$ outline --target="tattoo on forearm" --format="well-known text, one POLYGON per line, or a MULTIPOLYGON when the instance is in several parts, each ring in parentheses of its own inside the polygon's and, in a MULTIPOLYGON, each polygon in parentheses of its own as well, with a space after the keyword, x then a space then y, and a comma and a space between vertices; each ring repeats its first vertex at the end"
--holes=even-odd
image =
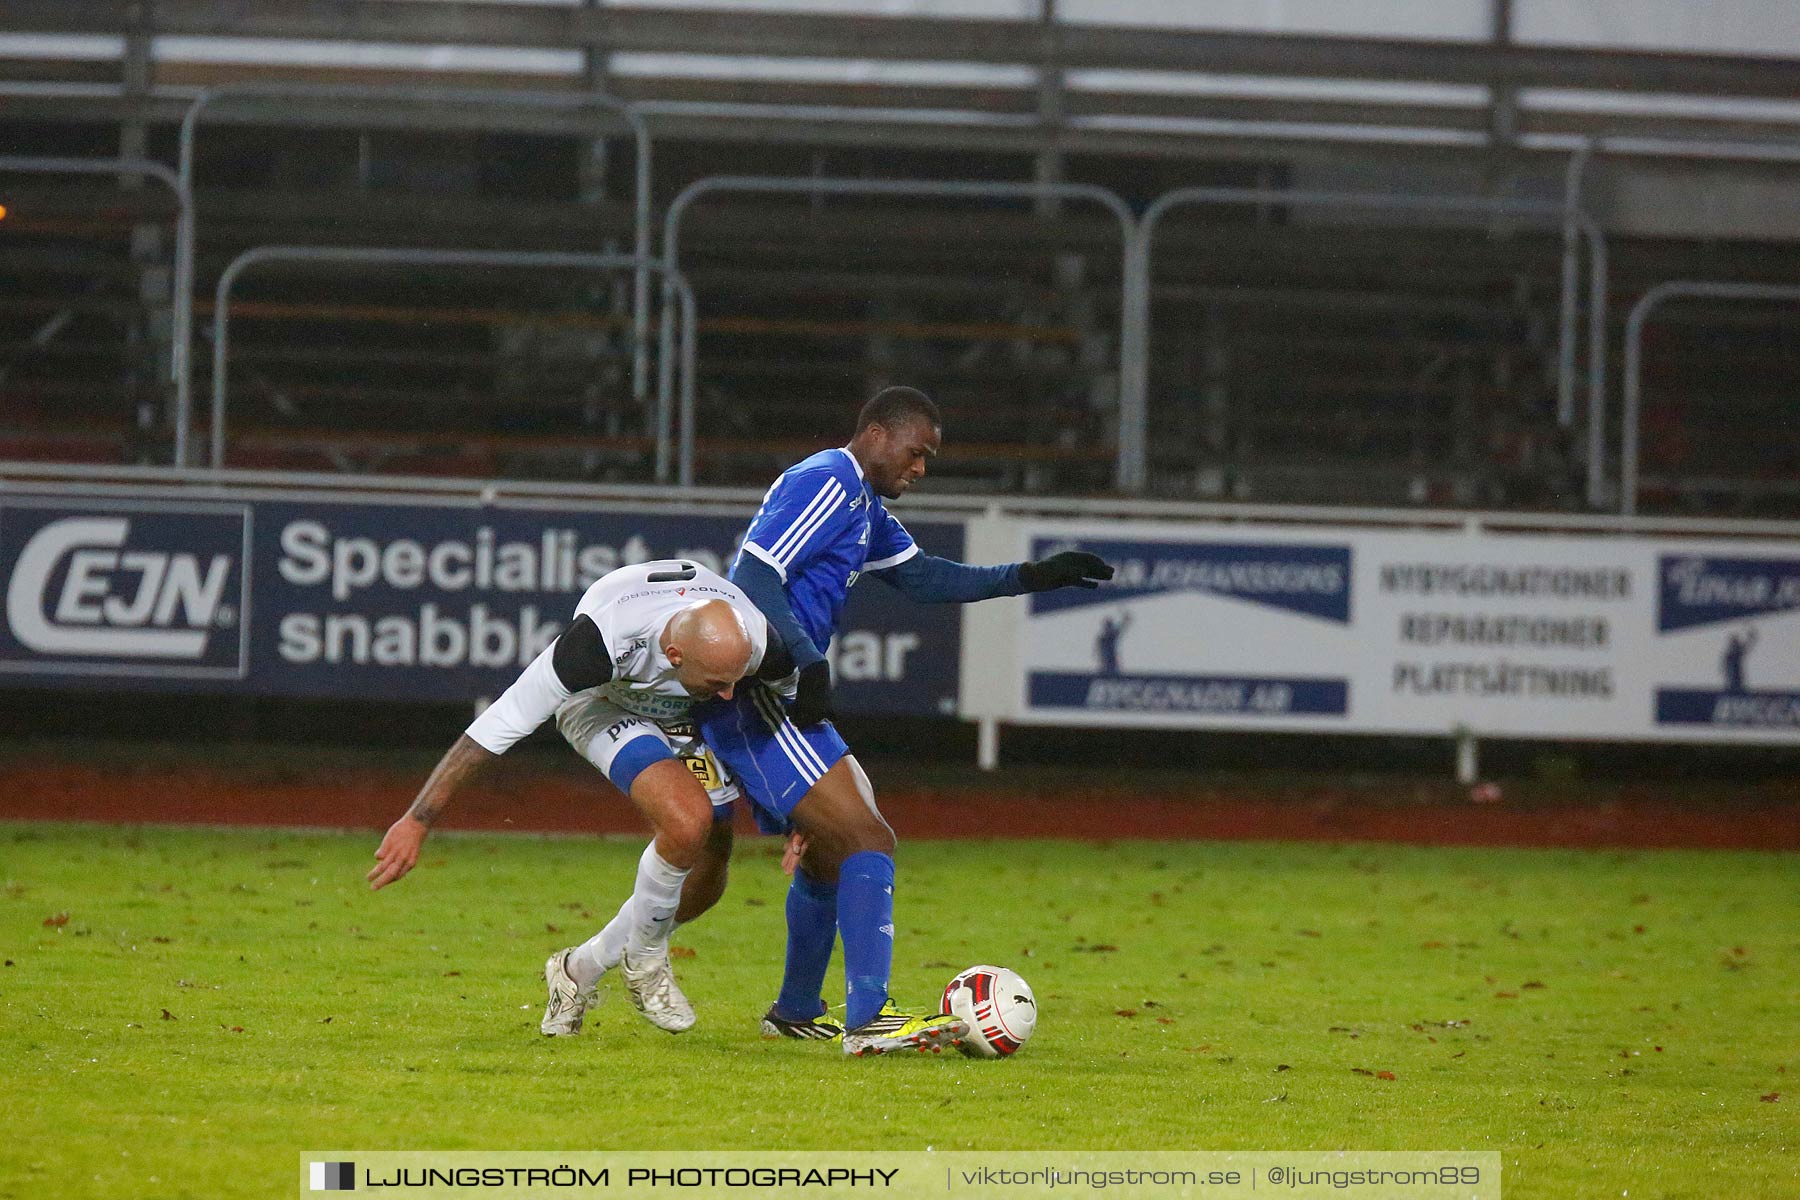
POLYGON ((408 810, 408 815, 427 827, 432 825, 464 782, 497 756, 486 750, 465 734, 443 757, 408 810))

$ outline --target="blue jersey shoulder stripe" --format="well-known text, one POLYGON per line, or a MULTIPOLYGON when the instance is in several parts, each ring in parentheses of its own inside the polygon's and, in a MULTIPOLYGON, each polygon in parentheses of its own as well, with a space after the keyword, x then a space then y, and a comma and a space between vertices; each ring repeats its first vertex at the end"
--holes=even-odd
POLYGON ((817 522, 829 513, 842 496, 842 487, 835 479, 827 478, 813 497, 768 548, 772 557, 785 566, 811 533, 817 522))
POLYGON ((844 489, 836 477, 827 480, 813 500, 769 551, 784 567, 788 567, 809 539, 844 502, 844 489))

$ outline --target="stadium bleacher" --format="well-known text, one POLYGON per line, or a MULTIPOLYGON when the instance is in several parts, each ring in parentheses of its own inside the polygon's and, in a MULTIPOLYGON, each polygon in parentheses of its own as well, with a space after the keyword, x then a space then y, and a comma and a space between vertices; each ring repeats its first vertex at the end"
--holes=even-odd
MULTIPOLYGON (((128 146, 173 163, 176 119, 195 88, 242 80, 572 89, 593 81, 647 106, 655 133, 656 212, 693 179, 724 172, 855 178, 1069 178, 1114 189, 1137 209, 1177 185, 1305 186, 1323 160, 1380 188, 1452 178, 1466 191, 1557 198, 1571 137, 1794 137, 1796 114, 1588 113, 1526 96, 1505 146, 1483 132, 1503 86, 1471 104, 1472 78, 1663 92, 1677 66, 1718 91, 1771 104, 1792 97, 1792 77, 1746 55, 1554 54, 1544 48, 1323 39, 1305 74, 1362 78, 1365 89, 1251 97, 1138 79, 1069 83, 1063 70, 1209 70, 1267 73, 1279 36, 1170 32, 1157 46, 1129 31, 1059 28, 1061 61, 1005 66, 1005 22, 763 13, 681 22, 652 7, 593 11, 538 6, 420 5, 406 29, 383 27, 375 0, 340 6, 360 19, 328 31, 310 11, 228 17, 197 1, 157 6, 154 31, 132 26, 117 6, 26 6, 0 29, 0 139, 6 154, 115 155, 128 146), (850 57, 885 63, 856 82, 653 63, 654 56, 850 57), (292 50, 262 62, 217 53, 150 58, 152 37, 221 38, 230 33, 292 50), (981 64, 962 85, 904 69, 935 38, 981 64), (476 68, 423 69, 403 52, 444 45, 519 47, 476 68), (896 121, 897 108, 1009 118, 997 125, 896 121), (841 110, 810 124, 740 110, 805 104, 841 110), (1433 95, 1383 95, 1382 78, 1450 80, 1433 95), (1342 132, 1376 123, 1430 137, 1348 142, 1342 132), (1106 129, 1103 118, 1212 124, 1106 129), (361 36, 393 53, 320 51, 361 36), (1039 107, 1055 74, 1063 106, 1050 121, 1039 107)), ((1559 423, 1556 400, 1562 239, 1554 221, 1411 221, 1251 203, 1188 210, 1164 222, 1156 244, 1149 360, 1148 493, 1201 499, 1579 509, 1589 502, 1581 427, 1559 423)), ((1116 223, 1077 204, 716 195, 685 218, 681 264, 700 296, 697 481, 756 483, 801 451, 836 440, 856 399, 890 381, 922 385, 946 408, 948 442, 938 473, 960 492, 1097 495, 1113 488, 1118 429, 1121 248, 1116 223)), ((284 268, 253 271, 233 292, 230 466, 632 481, 650 478, 655 426, 632 390, 631 292, 626 274, 284 268)), ((198 145, 195 397, 210 387, 204 336, 217 274, 244 248, 272 244, 631 250, 630 141, 589 142, 566 114, 510 114, 487 128, 468 114, 259 102, 209 119, 198 145)), ((0 228, 0 456, 111 463, 168 461, 169 197, 105 180, 5 175, 10 216, 0 228)), ((1794 306, 1678 305, 1662 316, 1647 341, 1643 504, 1674 512, 1778 515, 1800 511, 1800 356, 1794 306)), ((1797 254, 1771 220, 1650 236, 1611 226, 1609 360, 1632 299, 1669 278, 1792 281, 1797 254)))

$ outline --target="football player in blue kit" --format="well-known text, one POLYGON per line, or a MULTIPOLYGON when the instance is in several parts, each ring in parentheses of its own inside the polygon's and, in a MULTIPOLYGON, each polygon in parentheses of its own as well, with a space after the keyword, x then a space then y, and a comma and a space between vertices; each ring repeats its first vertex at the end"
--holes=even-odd
POLYGON ((786 903, 788 934, 785 974, 779 995, 762 1020, 765 1035, 836 1040, 850 1056, 943 1048, 968 1032, 954 1016, 909 1013, 893 1002, 888 990, 893 947, 894 834, 878 810, 870 782, 832 723, 831 676, 825 654, 851 586, 869 574, 917 601, 962 603, 1071 586, 1094 588, 1114 571, 1096 555, 1067 550, 1037 562, 975 567, 925 554, 882 502, 902 496, 923 474, 941 442, 941 416, 931 399, 911 388, 891 387, 864 405, 849 445, 815 454, 785 471, 769 489, 746 534, 729 576, 757 605, 790 654, 797 671, 772 686, 753 682, 694 710, 705 743, 736 777, 766 830, 796 833, 801 852, 786 903), (829 1019, 820 991, 838 936, 844 943, 847 1011, 842 1025, 829 1019))

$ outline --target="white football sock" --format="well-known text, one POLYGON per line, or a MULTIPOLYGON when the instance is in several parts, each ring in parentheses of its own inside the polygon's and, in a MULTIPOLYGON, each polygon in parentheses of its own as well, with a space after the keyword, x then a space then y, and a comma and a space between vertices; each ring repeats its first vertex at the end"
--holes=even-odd
POLYGON ((592 986, 606 971, 618 966, 633 931, 642 928, 647 932, 641 944, 632 944, 634 952, 644 949, 655 950, 666 944, 669 934, 681 924, 673 916, 687 872, 673 867, 660 857, 653 841, 640 860, 635 890, 604 928, 569 954, 565 967, 579 988, 592 986), (638 904, 648 894, 649 918, 639 921, 638 904), (665 919, 655 920, 659 912, 665 919))
POLYGON ((631 905, 629 926, 625 949, 634 956, 664 952, 674 925, 674 915, 679 903, 682 885, 690 869, 675 868, 660 856, 653 841, 640 859, 631 905))
POLYGON ((635 900, 634 896, 628 898, 613 919, 598 933, 570 953, 566 962, 566 968, 577 985, 584 989, 593 985, 604 972, 619 964, 632 923, 635 900))

